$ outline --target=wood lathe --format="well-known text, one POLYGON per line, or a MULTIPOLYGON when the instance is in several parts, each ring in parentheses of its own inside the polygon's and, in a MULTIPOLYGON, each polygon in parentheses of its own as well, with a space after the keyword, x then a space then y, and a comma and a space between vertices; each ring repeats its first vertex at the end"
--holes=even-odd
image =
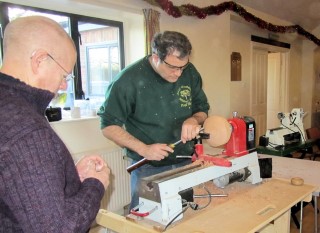
POLYGON ((183 210, 185 206, 193 202, 192 195, 189 193, 192 188, 200 184, 223 177, 231 177, 235 172, 246 169, 241 179, 254 184, 261 182, 258 158, 255 148, 255 123, 253 119, 249 117, 234 117, 228 120, 217 116, 212 116, 207 119, 204 124, 204 135, 210 135, 206 140, 210 146, 217 146, 225 144, 225 149, 222 154, 216 155, 208 155, 204 153, 201 136, 197 140, 192 158, 194 162, 190 165, 180 168, 162 173, 142 179, 139 196, 139 205, 135 208, 131 210, 131 215, 134 217, 144 218, 165 226, 175 221, 183 218, 183 210))
MULTIPOLYGON (((311 201, 311 195, 316 189, 316 187, 305 184, 299 186, 291 184, 289 180, 267 179, 261 182, 257 154, 255 150, 254 136, 255 124, 252 118, 248 117, 239 118, 235 117, 228 120, 218 117, 209 117, 204 126, 204 130, 210 134, 210 138, 206 139, 210 147, 205 149, 212 151, 216 146, 223 145, 223 152, 216 155, 204 154, 201 140, 195 145, 194 163, 188 166, 150 177, 145 178, 141 185, 140 206, 132 211, 134 214, 123 216, 101 209, 96 218, 96 222, 101 226, 119 233, 157 233, 161 232, 176 233, 213 233, 235 232, 240 233, 263 233, 290 232, 290 211, 292 206, 300 202, 302 206, 303 201, 311 201), (239 169, 246 169, 250 172, 243 177, 247 182, 237 182, 227 181, 224 189, 227 193, 227 197, 216 199, 210 204, 211 196, 220 196, 211 193, 217 193, 220 189, 210 180, 215 180, 225 176, 232 178, 234 173, 238 173, 239 169), (195 185, 204 183, 201 188, 216 187, 211 190, 207 189, 209 202, 204 206, 200 200, 198 208, 192 200, 198 196, 190 194, 190 190, 194 189, 196 194, 200 189, 195 185), (188 206, 199 211, 195 214, 185 212, 188 206)), ((302 232, 302 209, 300 223, 300 232, 302 232)), ((204 193, 202 188, 199 194, 204 193)))

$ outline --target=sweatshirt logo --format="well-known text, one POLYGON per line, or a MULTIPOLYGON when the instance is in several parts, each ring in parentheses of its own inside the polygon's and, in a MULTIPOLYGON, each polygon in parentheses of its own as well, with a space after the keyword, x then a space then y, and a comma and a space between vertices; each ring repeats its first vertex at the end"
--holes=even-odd
POLYGON ((191 88, 188 86, 181 86, 178 90, 177 94, 178 94, 181 108, 182 107, 190 107, 192 102, 191 92, 191 88))

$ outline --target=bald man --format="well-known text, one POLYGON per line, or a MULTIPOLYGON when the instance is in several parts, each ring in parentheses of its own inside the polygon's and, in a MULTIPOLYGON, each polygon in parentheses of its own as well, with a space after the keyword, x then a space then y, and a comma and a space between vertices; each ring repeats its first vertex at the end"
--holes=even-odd
POLYGON ((87 232, 96 216, 100 206, 100 202, 109 183, 109 169, 102 159, 97 155, 86 156, 75 165, 70 153, 64 144, 51 128, 44 114, 47 107, 57 91, 66 89, 68 80, 73 78, 72 73, 77 54, 72 40, 60 25, 48 18, 37 16, 17 18, 5 28, 3 45, 4 51, 3 64, 0 70, 0 226, 0 232, 23 232, 28 233, 47 232, 87 232))

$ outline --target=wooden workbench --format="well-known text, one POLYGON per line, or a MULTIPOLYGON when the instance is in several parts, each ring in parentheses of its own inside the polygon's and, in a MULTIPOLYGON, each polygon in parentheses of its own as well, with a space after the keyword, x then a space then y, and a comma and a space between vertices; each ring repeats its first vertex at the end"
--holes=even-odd
MULTIPOLYGON (((270 179, 259 184, 250 185, 243 182, 227 186, 224 191, 232 193, 225 201, 214 202, 208 207, 184 218, 167 229, 166 233, 216 233, 235 232, 239 233, 260 232, 289 232, 290 228, 290 210, 292 206, 304 200, 310 201, 311 194, 317 189, 312 185, 294 186, 287 180, 275 179, 270 179), (247 186, 249 189, 238 189, 233 185, 247 186), (237 194, 232 191, 242 190, 237 194)), ((100 210, 96 219, 98 224, 114 231, 121 233, 153 233, 160 232, 152 229, 152 225, 147 225, 142 223, 129 221, 124 217, 108 212, 105 210, 100 210)))
MULTIPOLYGON (((294 176, 301 177, 306 184, 314 185, 316 189, 313 193, 315 206, 317 206, 317 199, 320 195, 320 161, 315 161, 304 159, 299 159, 283 157, 268 155, 263 154, 259 154, 258 157, 261 158, 272 158, 272 177, 278 178, 289 179, 294 176)), ((316 233, 318 227, 317 218, 318 212, 316 207, 314 210, 314 232, 316 233)))

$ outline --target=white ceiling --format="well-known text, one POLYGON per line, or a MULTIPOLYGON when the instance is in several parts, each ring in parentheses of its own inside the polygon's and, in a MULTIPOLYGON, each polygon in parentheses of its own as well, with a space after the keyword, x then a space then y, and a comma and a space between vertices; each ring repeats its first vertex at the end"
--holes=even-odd
MULTIPOLYGON (((304 29, 310 33, 320 25, 320 0, 232 0, 246 8, 246 6, 276 17, 292 23, 294 25, 300 25, 304 29)), ((190 3, 196 6, 204 7, 204 4, 199 1, 185 0, 170 0, 174 5, 178 6, 184 4, 190 3)), ((93 2, 101 2, 116 6, 125 4, 120 0, 115 1, 113 0, 78 0, 76 1, 93 2)), ((139 10, 142 6, 145 6, 146 2, 142 0, 135 0, 135 4, 139 10)), ((217 5, 215 0, 211 5, 217 5)), ((211 4, 205 4, 206 7, 211 4)), ((210 2, 210 0, 207 0, 206 3, 210 2)), ((247 12, 250 12, 249 8, 247 12)))
POLYGON ((320 0, 235 0, 233 1, 241 5, 245 8, 245 6, 252 8, 284 20, 291 22, 295 25, 295 24, 299 25, 307 31, 311 32, 315 29, 320 25, 320 0))

